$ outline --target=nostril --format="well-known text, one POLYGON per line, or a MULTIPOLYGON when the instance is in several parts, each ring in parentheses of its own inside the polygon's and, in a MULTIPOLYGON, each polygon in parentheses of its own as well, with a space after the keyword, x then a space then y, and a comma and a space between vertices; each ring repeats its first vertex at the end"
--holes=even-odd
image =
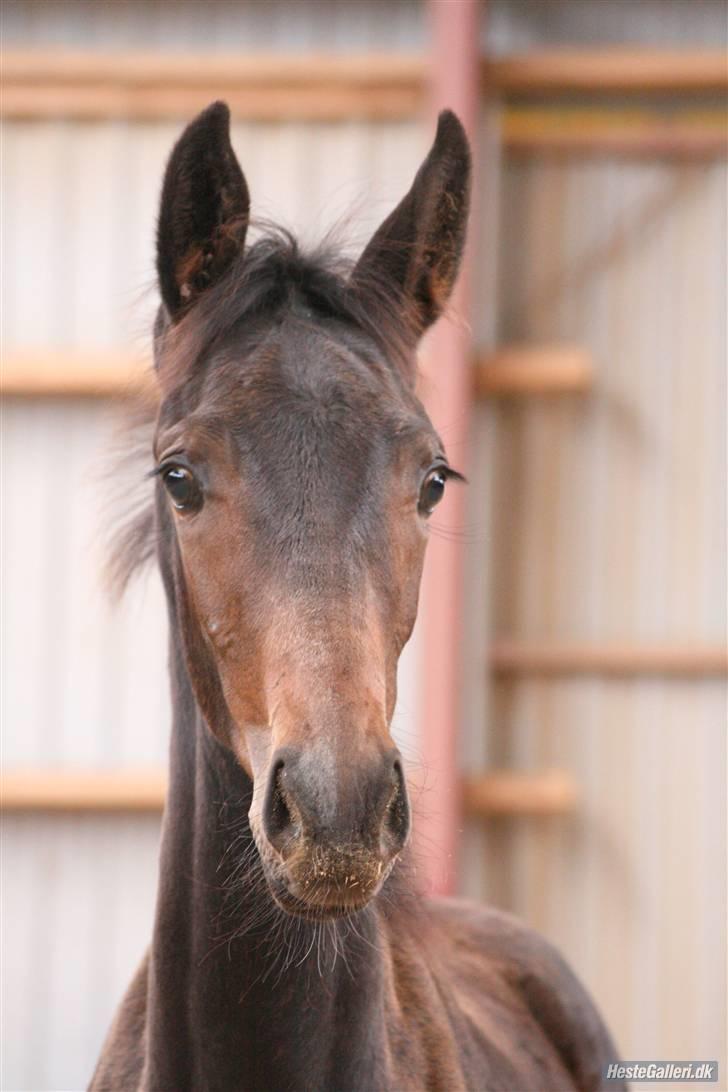
POLYGON ((403 847, 409 834, 410 820, 410 815, 407 790, 401 761, 397 758, 393 764, 394 788, 387 807, 384 824, 386 833, 396 852, 403 847))
POLYGON ((271 772, 266 797, 263 808, 263 827, 267 838, 275 848, 282 852, 286 843, 294 833, 294 825, 290 809, 287 802, 283 785, 285 764, 282 759, 276 762, 271 772))

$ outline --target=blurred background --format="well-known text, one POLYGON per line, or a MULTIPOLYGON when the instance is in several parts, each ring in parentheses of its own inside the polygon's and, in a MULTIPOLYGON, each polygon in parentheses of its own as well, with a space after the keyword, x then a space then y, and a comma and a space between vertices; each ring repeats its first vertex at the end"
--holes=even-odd
POLYGON ((418 627, 403 660, 395 731, 419 783, 424 872, 431 890, 454 890, 515 912, 557 944, 596 998, 625 1058, 719 1059, 726 1088, 726 298, 727 10, 724 0, 238 0, 176 1, 2 0, 3 577, 3 1090, 72 1090, 84 1088, 116 1005, 151 935, 169 717, 164 612, 158 576, 150 570, 115 608, 103 591, 104 529, 131 487, 126 475, 103 475, 130 383, 146 366, 155 296, 153 236, 163 166, 182 124, 215 97, 232 105, 234 143, 250 184, 255 213, 282 221, 312 241, 344 217, 355 250, 403 195, 432 137, 435 107, 453 104, 468 122, 476 151, 476 218, 455 322, 443 326, 423 353, 423 393, 456 466, 467 469, 470 487, 435 524, 418 627))

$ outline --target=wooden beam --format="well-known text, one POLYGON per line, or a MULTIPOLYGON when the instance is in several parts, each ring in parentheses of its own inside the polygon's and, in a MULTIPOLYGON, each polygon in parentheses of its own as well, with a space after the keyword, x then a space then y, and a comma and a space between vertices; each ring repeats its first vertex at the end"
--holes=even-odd
POLYGON ((561 345, 543 346, 513 345, 506 346, 477 358, 474 370, 476 394, 481 397, 582 393, 591 387, 593 379, 593 367, 589 352, 577 346, 561 345))
POLYGON ((719 644, 641 644, 619 643, 612 644, 574 643, 525 643, 501 641, 491 647, 488 658, 488 666, 493 673, 500 676, 570 676, 645 677, 649 676, 699 678, 728 676, 728 648, 719 644))
MULTIPOLYGON (((19 397, 113 397, 136 393, 154 384, 149 362, 142 355, 126 350, 102 350, 58 350, 34 349, 10 351, 4 355, 0 369, 0 394, 19 397)), ((538 394, 582 393, 592 385, 593 369, 588 351, 576 346, 513 346, 504 347, 474 360, 475 394, 484 397, 538 394)))
POLYGON ((539 94, 573 92, 602 93, 650 93, 654 94, 721 93, 728 91, 728 55, 722 50, 694 50, 634 49, 619 48, 537 51, 488 59, 483 62, 483 79, 485 87, 496 87, 501 94, 539 94))
POLYGON ((553 770, 530 773, 501 770, 476 777, 466 778, 463 782, 463 797, 465 809, 469 815, 481 818, 497 816, 543 816, 568 814, 578 807, 579 793, 573 777, 565 771, 553 770))
POLYGON ((4 354, 0 366, 0 393, 7 396, 34 397, 111 397, 135 393, 151 385, 152 379, 149 364, 141 355, 125 350, 60 350, 31 349, 12 351, 4 354))
MULTIPOLYGON (((161 811, 165 802, 167 780, 165 771, 153 769, 132 770, 25 769, 4 772, 0 778, 0 810, 7 812, 35 812, 40 811, 106 813, 152 813, 161 811)), ((578 794, 572 778, 564 772, 553 770, 532 774, 498 771, 463 781, 465 810, 472 815, 539 815, 564 813, 573 809, 578 801, 578 794)))
POLYGON ((0 111, 5 116, 31 118, 48 117, 158 119, 185 119, 220 97, 228 102, 235 117, 262 120, 334 120, 355 117, 382 119, 410 118, 418 113, 424 100, 425 58, 405 54, 221 55, 31 51, 9 52, 3 60, 3 89, 0 111))
POLYGON ((69 86, 125 85, 163 88, 171 85, 191 87, 216 84, 241 88, 273 85, 301 90, 312 86, 387 86, 410 87, 416 82, 425 83, 426 59, 419 54, 397 53, 221 53, 105 52, 94 50, 53 50, 6 50, 3 56, 2 78, 9 83, 29 85, 46 82, 69 86))
MULTIPOLYGON (((426 58, 411 54, 376 54, 240 55, 40 50, 8 50, 3 55, 0 115, 14 118, 141 119, 187 119, 215 98, 227 99, 235 117, 262 120, 340 120, 354 117, 389 119, 413 118, 422 110, 425 96, 426 58)), ((489 94, 613 93, 710 94, 728 91, 728 66, 725 53, 684 51, 585 50, 581 51, 533 53, 482 60, 482 80, 489 94)))
POLYGON ((709 159, 724 157, 728 152, 728 110, 719 107, 697 111, 680 108, 669 111, 644 110, 587 109, 507 106, 501 115, 501 136, 504 147, 511 153, 590 154, 652 158, 709 159))
POLYGON ((262 122, 305 121, 314 122, 333 122, 345 120, 408 120, 418 115, 422 96, 419 88, 314 85, 305 88, 270 86, 239 88, 212 83, 208 86, 155 88, 118 86, 78 87, 44 84, 7 86, 0 97, 0 117, 29 120, 68 119, 87 121, 127 120, 132 121, 189 120, 216 99, 222 99, 229 105, 234 120, 250 120, 262 122))
POLYGON ((29 769, 4 772, 0 778, 0 810, 14 812, 37 811, 97 812, 158 812, 163 808, 166 790, 166 774, 160 770, 119 770, 99 771, 62 769, 56 770, 29 769))

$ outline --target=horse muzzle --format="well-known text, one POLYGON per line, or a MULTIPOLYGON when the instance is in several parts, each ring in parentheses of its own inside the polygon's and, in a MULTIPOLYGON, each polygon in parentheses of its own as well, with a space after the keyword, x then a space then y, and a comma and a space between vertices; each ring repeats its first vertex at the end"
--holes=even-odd
POLYGON ((407 840, 410 827, 409 803, 400 754, 394 748, 365 765, 333 762, 331 756, 282 747, 272 759, 260 816, 259 841, 264 838, 263 858, 272 892, 281 906, 290 913, 320 917, 334 917, 361 909, 378 893, 407 840))

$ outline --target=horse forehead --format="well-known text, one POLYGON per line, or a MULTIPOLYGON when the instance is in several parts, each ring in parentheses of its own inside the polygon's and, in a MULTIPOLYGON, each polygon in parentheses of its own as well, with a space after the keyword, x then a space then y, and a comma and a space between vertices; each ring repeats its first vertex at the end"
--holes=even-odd
POLYGON ((403 401, 403 393, 394 370, 367 339, 338 322, 330 326, 304 323, 295 315, 285 319, 277 326, 259 333, 252 344, 246 342, 245 335, 230 344, 208 365, 206 390, 212 395, 221 393, 235 404, 240 399, 255 405, 256 401, 268 406, 271 400, 279 399, 282 405, 295 403, 324 408, 337 404, 353 404, 365 415, 368 407, 395 406, 403 401))
POLYGON ((384 500, 388 491, 400 417, 375 390, 357 388, 347 377, 329 375, 321 383, 309 384, 307 377, 270 374, 243 398, 232 431, 242 473, 241 483, 257 540, 265 543, 273 540, 285 546, 291 559, 308 560, 310 549, 320 549, 324 542, 372 544, 384 538, 384 500))
POLYGON ((265 462, 270 472, 279 464, 290 470, 299 463, 320 471, 342 462, 349 469, 353 462, 376 461, 377 452, 386 450, 413 416, 399 389, 383 367, 361 359, 342 346, 332 346, 323 338, 304 345, 298 355, 289 346, 267 345, 252 357, 228 357, 209 386, 213 404, 208 406, 208 413, 231 431, 244 453, 265 462))
POLYGON ((234 434, 242 465, 254 469, 266 492, 282 500, 289 495, 297 497, 296 508, 309 510, 315 501, 328 498, 331 516, 342 508, 361 508, 365 503, 367 484, 385 475, 397 429, 396 418, 370 400, 352 398, 350 391, 333 382, 327 390, 314 392, 292 388, 283 388, 258 395, 239 417, 234 434))

